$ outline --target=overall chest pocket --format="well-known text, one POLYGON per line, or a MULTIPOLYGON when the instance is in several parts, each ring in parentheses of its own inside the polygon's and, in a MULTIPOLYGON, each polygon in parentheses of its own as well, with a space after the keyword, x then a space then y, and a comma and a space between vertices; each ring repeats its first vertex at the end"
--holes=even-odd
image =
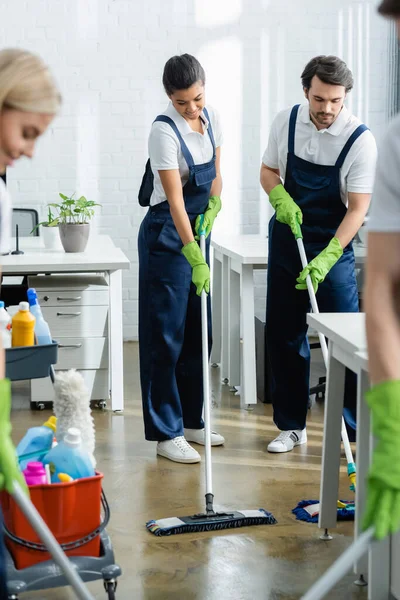
POLYGON ((292 176, 296 184, 304 188, 312 190, 319 190, 328 188, 331 184, 332 180, 330 176, 322 174, 313 173, 309 173, 296 168, 292 172, 292 176))

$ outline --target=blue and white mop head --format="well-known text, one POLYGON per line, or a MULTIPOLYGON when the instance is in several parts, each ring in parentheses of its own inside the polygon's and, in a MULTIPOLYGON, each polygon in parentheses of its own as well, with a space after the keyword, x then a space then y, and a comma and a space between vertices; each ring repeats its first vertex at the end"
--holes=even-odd
POLYGON ((273 515, 263 509, 248 510, 236 511, 221 513, 215 513, 211 515, 202 514, 184 517, 175 517, 153 520, 146 523, 147 530, 157 536, 167 536, 175 534, 220 530, 257 525, 269 525, 278 523, 273 515))
POLYGON ((90 395, 82 375, 74 369, 67 371, 59 371, 56 373, 54 385, 56 395, 53 406, 54 413, 57 418, 57 428, 56 435, 58 442, 63 439, 69 428, 74 427, 80 430, 82 438, 82 444, 90 456, 94 467, 97 465, 94 457, 95 445, 95 428, 90 406, 90 395))
MULTIPOLYGON (((320 504, 318 500, 302 500, 291 512, 296 515, 296 519, 317 524, 320 510, 320 504)), ((340 521, 354 520, 355 516, 355 506, 354 502, 338 501, 337 504, 337 520, 340 521)))

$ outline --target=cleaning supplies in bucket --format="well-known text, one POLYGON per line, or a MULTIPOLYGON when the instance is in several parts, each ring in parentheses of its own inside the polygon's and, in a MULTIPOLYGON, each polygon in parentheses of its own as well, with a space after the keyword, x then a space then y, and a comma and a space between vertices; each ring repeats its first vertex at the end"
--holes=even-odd
POLYGON ((57 421, 56 417, 52 416, 42 426, 30 428, 17 446, 16 450, 19 457, 23 457, 25 455, 29 455, 28 459, 20 461, 20 466, 21 470, 24 470, 29 462, 37 460, 50 450, 52 446, 54 433, 56 430, 57 421))
POLYGON ((19 310, 12 318, 12 347, 30 346, 34 346, 34 340, 35 318, 29 311, 29 306, 28 302, 20 302, 19 306, 19 310))
POLYGON ((34 331, 38 345, 50 344, 52 343, 52 339, 49 327, 43 316, 39 303, 36 292, 35 288, 29 288, 27 292, 28 301, 31 314, 36 318, 34 331))
POLYGON ((76 428, 70 428, 62 441, 59 441, 58 445, 52 448, 44 458, 42 463, 50 465, 51 479, 51 483, 59 483, 59 473, 65 473, 74 479, 93 477, 95 473, 91 459, 87 451, 82 446, 82 439, 80 430, 76 428))

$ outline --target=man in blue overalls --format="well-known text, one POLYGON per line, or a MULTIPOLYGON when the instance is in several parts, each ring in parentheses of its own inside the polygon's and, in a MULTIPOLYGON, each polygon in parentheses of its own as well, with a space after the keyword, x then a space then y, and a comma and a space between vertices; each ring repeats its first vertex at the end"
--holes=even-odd
MULTIPOLYGON (((272 375, 272 398, 275 424, 282 432, 268 446, 268 452, 286 452, 307 441, 306 418, 309 395, 310 352, 307 336, 306 315, 310 308, 305 276, 310 273, 321 312, 358 312, 359 308, 352 240, 363 223, 370 202, 377 154, 375 140, 368 128, 349 112, 344 105, 347 93, 354 87, 352 73, 343 61, 333 56, 319 56, 309 61, 302 74, 302 84, 308 103, 279 113, 272 124, 268 146, 264 154, 261 170, 261 183, 275 211, 269 226, 269 250, 267 290, 266 340, 272 375), (301 224, 309 267, 303 271, 294 235, 297 223, 301 224)), ((344 415, 347 423, 355 427, 356 379, 349 371, 346 376, 345 407, 344 415)))

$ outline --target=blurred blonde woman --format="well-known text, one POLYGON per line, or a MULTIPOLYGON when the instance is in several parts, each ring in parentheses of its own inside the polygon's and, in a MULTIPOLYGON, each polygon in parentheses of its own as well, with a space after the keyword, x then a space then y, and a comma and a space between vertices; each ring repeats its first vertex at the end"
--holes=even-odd
MULTIPOLYGON (((0 174, 4 174, 7 167, 11 166, 22 156, 33 157, 37 139, 46 131, 61 106, 61 96, 56 84, 47 66, 40 57, 20 49, 5 49, 0 52, 0 174)), ((12 490, 12 482, 16 480, 25 487, 24 478, 20 472, 11 438, 10 409, 11 401, 9 380, 5 379, 4 351, 0 348, 0 489, 12 490)), ((11 231, 11 202, 3 180, 0 178, 0 251, 5 253, 9 250, 11 231)), ((7 600, 8 596, 7 591, 1 517, 0 512, 0 600, 7 600)))

